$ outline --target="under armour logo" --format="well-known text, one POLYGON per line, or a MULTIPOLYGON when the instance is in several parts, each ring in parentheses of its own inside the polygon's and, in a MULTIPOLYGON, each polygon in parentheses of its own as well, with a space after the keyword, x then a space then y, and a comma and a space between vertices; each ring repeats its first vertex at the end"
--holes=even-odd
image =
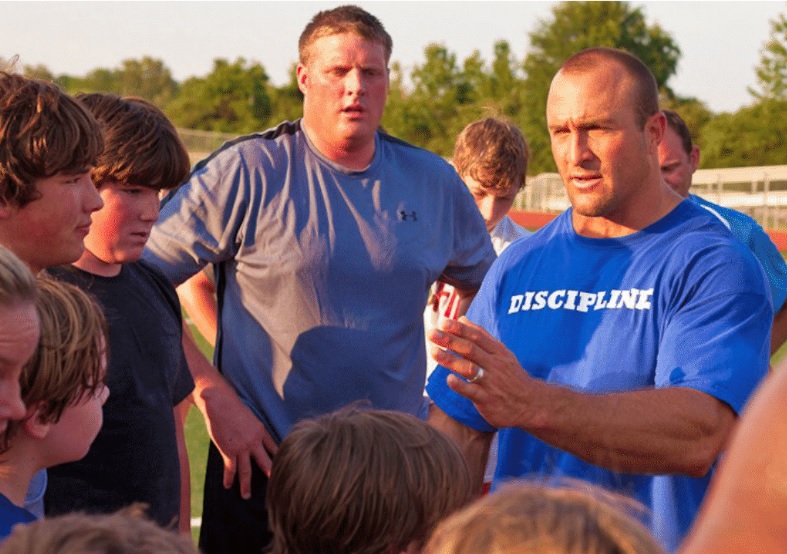
POLYGON ((409 213, 403 210, 399 210, 399 214, 402 221, 408 221, 408 218, 413 221, 417 221, 417 215, 415 211, 413 211, 409 213))

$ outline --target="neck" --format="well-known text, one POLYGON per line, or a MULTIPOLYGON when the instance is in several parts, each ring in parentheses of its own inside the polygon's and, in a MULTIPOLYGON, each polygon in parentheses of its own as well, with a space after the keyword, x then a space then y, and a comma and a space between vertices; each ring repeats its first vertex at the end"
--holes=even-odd
POLYGON ((659 220, 668 214, 684 199, 663 182, 656 190, 657 194, 641 196, 635 206, 628 208, 625 213, 613 213, 594 217, 582 215, 572 211, 572 224, 577 234, 590 238, 616 238, 626 236, 638 232, 659 220))
POLYGON ((114 263, 108 263, 101 260, 86 248, 83 252, 82 256, 72 264, 77 268, 89 273, 103 277, 113 277, 118 276, 122 268, 122 264, 114 263))
POLYGON ((23 431, 19 430, 14 438, 12 450, 3 454, 0 460, 0 492, 8 498, 16 506, 23 507, 30 482, 34 473, 42 468, 34 461, 38 459, 32 453, 24 452, 26 450, 22 445, 21 435, 23 431))
POLYGON ((301 121, 301 127, 308 137, 313 146, 324 156, 330 160, 352 170, 357 171, 363 170, 369 166, 374 158, 375 150, 375 140, 360 140, 348 139, 340 144, 332 144, 321 139, 310 127, 306 122, 305 116, 301 121))

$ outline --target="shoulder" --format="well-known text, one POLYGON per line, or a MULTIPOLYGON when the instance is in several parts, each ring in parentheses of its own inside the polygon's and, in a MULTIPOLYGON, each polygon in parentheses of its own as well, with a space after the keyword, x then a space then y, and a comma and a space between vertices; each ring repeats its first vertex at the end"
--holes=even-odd
POLYGON ((397 164, 403 169, 410 169, 418 171, 426 166, 430 171, 441 173, 448 177, 461 181, 452 165, 445 159, 434 153, 411 144, 403 140, 379 131, 380 144, 385 153, 387 164, 397 164))
POLYGON ((285 121, 276 126, 265 131, 240 136, 224 144, 194 166, 192 173, 196 173, 208 165, 224 159, 236 157, 240 158, 253 157, 259 157, 260 153, 270 150, 275 150, 282 147, 282 145, 295 140, 302 132, 300 120, 293 122, 285 121))

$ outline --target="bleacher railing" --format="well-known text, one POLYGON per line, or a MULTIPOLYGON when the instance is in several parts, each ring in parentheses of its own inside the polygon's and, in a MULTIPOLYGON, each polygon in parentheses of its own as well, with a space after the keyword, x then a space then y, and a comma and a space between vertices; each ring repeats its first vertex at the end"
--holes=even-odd
MULTIPOLYGON (((755 218, 765 229, 787 230, 787 165, 714 169, 701 169, 694 173, 691 192, 717 204, 744 212, 755 218)), ((557 173, 545 173, 528 179, 526 188, 519 194, 515 203, 515 208, 535 212, 560 213, 570 205, 562 181, 557 173)))

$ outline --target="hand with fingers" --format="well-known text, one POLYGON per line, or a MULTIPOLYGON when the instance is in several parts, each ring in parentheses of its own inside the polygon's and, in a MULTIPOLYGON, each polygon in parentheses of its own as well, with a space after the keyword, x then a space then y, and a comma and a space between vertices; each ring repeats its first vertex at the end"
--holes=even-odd
POLYGON ((432 344, 430 354, 436 361, 454 373, 448 377, 446 382, 451 389, 470 400, 488 423, 499 428, 519 426, 534 412, 536 397, 534 391, 539 382, 531 378, 521 366, 513 353, 481 327, 462 317, 458 320, 446 320, 441 324, 441 328, 430 332, 429 339, 432 344))
POLYGON ((266 475, 270 475, 272 457, 277 448, 275 443, 263 424, 240 399, 235 392, 225 381, 221 382, 201 391, 198 406, 203 414, 210 437, 220 452, 224 462, 223 486, 230 489, 237 473, 241 495, 245 500, 251 497, 251 485, 252 463, 256 463, 266 475))

